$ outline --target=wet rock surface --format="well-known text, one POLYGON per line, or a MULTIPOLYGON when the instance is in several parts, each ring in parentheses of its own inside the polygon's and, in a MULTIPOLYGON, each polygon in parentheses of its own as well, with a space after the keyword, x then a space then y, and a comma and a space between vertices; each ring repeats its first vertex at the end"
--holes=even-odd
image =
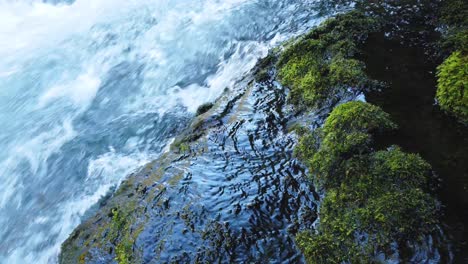
POLYGON ((294 244, 294 234, 300 229, 311 226, 316 218, 316 203, 318 196, 306 179, 304 170, 291 155, 297 139, 294 133, 287 133, 287 121, 292 113, 285 112, 286 90, 276 83, 269 81, 258 83, 247 77, 237 85, 237 89, 224 93, 212 109, 196 118, 192 125, 173 145, 172 149, 157 160, 149 164, 139 172, 130 176, 120 187, 114 196, 107 200, 97 214, 79 226, 64 244, 60 259, 61 263, 85 262, 90 263, 128 262, 157 263, 175 262, 180 263, 194 262, 211 263, 215 262, 298 263, 303 261, 301 253, 294 244))

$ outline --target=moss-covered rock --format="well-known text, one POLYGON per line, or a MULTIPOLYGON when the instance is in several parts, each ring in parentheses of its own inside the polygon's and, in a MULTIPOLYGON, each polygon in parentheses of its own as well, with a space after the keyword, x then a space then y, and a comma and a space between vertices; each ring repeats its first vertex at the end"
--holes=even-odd
POLYGON ((259 60, 253 71, 255 80, 258 82, 265 82, 269 80, 271 76, 270 71, 274 65, 275 62, 277 58, 277 56, 276 52, 272 51, 265 57, 259 60))
MULTIPOLYGON (((134 263, 139 261, 140 254, 139 250, 135 248, 135 240, 142 230, 143 220, 141 207, 137 206, 134 200, 124 204, 117 205, 118 202, 110 204, 101 210, 100 214, 81 225, 62 245, 62 250, 59 259, 59 263, 96 263, 99 254, 105 252, 110 254, 100 261, 109 262, 115 260, 118 264, 134 263), (135 220, 141 218, 140 220, 135 220)), ((120 189, 120 194, 126 194, 134 190, 126 190, 120 189)), ((131 184, 127 182, 123 184, 131 184)), ((128 200, 131 197, 127 196, 128 200)))
POLYGON ((464 123, 468 123, 468 55, 458 51, 451 55, 439 66, 437 75, 438 79, 438 84, 436 97, 441 108, 455 116, 464 123))
POLYGON ((213 103, 209 102, 207 103, 205 103, 201 105, 197 108, 196 115, 197 116, 201 115, 209 111, 214 105, 213 103))
POLYGON ((358 91, 371 86, 375 85, 364 72, 364 64, 353 57, 358 53, 357 45, 367 38, 368 34, 379 29, 378 21, 357 10, 337 16, 328 20, 285 49, 280 56, 277 64, 279 80, 291 89, 290 99, 292 103, 309 107, 320 107, 327 101, 334 98, 338 94, 349 89, 358 91))
POLYGON ((372 134, 395 128, 388 115, 379 108, 370 104, 361 102, 349 102, 335 108, 325 122, 322 128, 301 138, 296 150, 302 160, 305 160, 314 179, 326 192, 320 208, 320 222, 316 231, 306 231, 299 233, 296 239, 299 247, 303 250, 306 260, 310 263, 368 263, 376 261, 380 252, 391 254, 395 247, 404 247, 410 244, 415 244, 434 231, 438 222, 438 202, 425 191, 431 170, 430 165, 417 155, 404 153, 397 147, 392 147, 387 150, 375 151, 372 147, 372 134))
POLYGON ((130 233, 131 218, 121 210, 117 208, 112 209, 112 214, 113 214, 110 226, 110 236, 115 238, 110 238, 110 240, 118 240, 115 247, 115 259, 118 264, 127 264, 132 263, 133 255, 133 249, 134 239, 130 233), (118 235, 120 234, 120 240, 118 235))
MULTIPOLYGON (((370 263, 382 260, 381 252, 386 258, 401 250, 408 250, 434 232, 438 223, 439 205, 436 199, 426 191, 431 170, 431 166, 418 155, 405 153, 395 146, 383 151, 376 151, 372 143, 373 135, 397 128, 388 115, 377 106, 361 102, 349 102, 336 107, 325 121, 323 127, 309 133, 302 133, 295 150, 296 156, 304 162, 309 169, 310 176, 318 187, 324 189, 325 193, 320 209, 320 222, 317 229, 300 232, 297 236, 297 244, 303 251, 308 263, 370 263)), ((411 34, 419 36, 423 42, 431 38, 431 28, 435 24, 426 17, 436 17, 438 1, 356 1, 355 10, 332 18, 285 48, 277 63, 279 80, 291 89, 290 103, 308 108, 317 108, 337 102, 345 91, 359 91, 377 86, 377 82, 370 79, 365 72, 365 64, 358 59, 361 47, 371 33, 379 32, 389 38, 400 40, 411 34)), ((458 48, 466 37, 459 32, 451 35, 458 48)), ((465 17, 459 16, 446 23, 459 25, 464 23, 465 17)), ((460 82, 451 77, 452 84, 446 86, 460 88, 460 82)), ((463 92, 456 93, 458 102, 462 101, 463 92)))
POLYGON ((337 106, 326 120, 323 128, 315 130, 312 134, 302 137, 297 147, 296 153, 309 165, 311 171, 315 176, 316 184, 326 188, 338 186, 346 175, 343 164, 348 158, 354 155, 362 155, 371 151, 371 132, 383 131, 396 128, 396 125, 389 120, 389 115, 376 106, 362 102, 354 101, 337 106))

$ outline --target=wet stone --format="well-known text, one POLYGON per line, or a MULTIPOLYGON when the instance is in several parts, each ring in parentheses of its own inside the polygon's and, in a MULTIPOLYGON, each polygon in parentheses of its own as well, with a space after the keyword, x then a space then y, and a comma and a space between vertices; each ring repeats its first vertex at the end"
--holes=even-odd
MULTIPOLYGON (((193 262, 197 260, 203 262, 249 262, 264 261, 282 263, 288 262, 295 263, 302 261, 301 253, 295 248, 292 231, 297 230, 299 225, 311 225, 315 217, 299 217, 315 210, 315 204, 302 171, 293 171, 295 161, 292 156, 292 151, 295 141, 294 137, 285 133, 285 118, 282 110, 285 100, 285 90, 272 84, 264 85, 254 84, 235 104, 232 111, 223 119, 228 121, 210 130, 206 136, 207 151, 195 156, 190 156, 177 163, 191 162, 185 169, 184 176, 177 186, 168 189, 164 196, 169 202, 168 208, 156 210, 150 213, 150 219, 136 242, 142 246, 144 262, 193 262)), ((153 202, 158 205, 163 196, 153 202)))
POLYGON ((292 114, 286 111, 286 90, 274 82, 256 83, 247 78, 238 83, 237 88, 222 95, 210 110, 198 118, 187 133, 200 135, 195 141, 182 142, 185 148, 171 151, 130 177, 125 185, 134 187, 119 191, 108 201, 107 208, 121 208, 126 218, 120 231, 112 231, 117 239, 111 240, 106 232, 96 231, 112 229, 113 215, 104 215, 105 207, 93 219, 101 217, 105 220, 93 225, 91 219, 79 227, 83 232, 66 242, 62 262, 69 253, 84 256, 87 263, 102 263, 116 258, 116 248, 124 241, 130 241, 132 246, 127 248, 131 261, 145 263, 230 263, 266 262, 273 263, 303 263, 302 254, 295 245, 294 236, 300 229, 311 228, 316 218, 316 202, 318 198, 305 174, 305 169, 293 158, 293 148, 297 141, 297 135, 288 132, 286 125, 292 114), (86 234, 92 234, 93 242, 78 254, 73 251, 73 246, 85 240, 86 234))

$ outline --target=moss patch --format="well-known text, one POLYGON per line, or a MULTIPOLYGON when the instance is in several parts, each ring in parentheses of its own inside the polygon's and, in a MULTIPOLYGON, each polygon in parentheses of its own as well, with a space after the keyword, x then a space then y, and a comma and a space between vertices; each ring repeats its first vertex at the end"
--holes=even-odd
POLYGON ((436 227, 438 216, 438 202, 425 191, 428 176, 431 171, 430 165, 417 155, 404 153, 396 146, 383 151, 373 151, 372 146, 372 134, 395 128, 388 115, 376 106, 360 102, 349 102, 335 108, 325 122, 324 127, 301 138, 297 151, 299 155, 306 163, 316 182, 327 190, 320 210, 320 223, 316 231, 305 231, 298 234, 297 242, 309 263, 337 263, 344 262, 359 263, 376 261, 378 252, 391 253, 394 242, 402 249, 408 244, 416 243, 432 232, 436 227))
POLYGON ((463 123, 468 124, 468 29, 468 2, 461 0, 446 0, 441 3, 438 22, 439 26, 442 30, 443 36, 440 42, 441 46, 443 52, 450 54, 438 68, 437 71, 438 82, 436 98, 440 106, 443 110, 459 119, 463 123))
POLYGON ((259 60, 253 72, 255 80, 258 82, 265 82, 269 80, 270 78, 270 71, 276 60, 277 54, 273 52, 269 53, 266 57, 259 60))
POLYGON ((441 108, 457 117, 464 123, 468 123, 468 56, 459 51, 457 51, 451 55, 439 66, 437 75, 438 79, 438 84, 436 97, 441 108))
MULTIPOLYGON (((110 229, 109 233, 110 237, 109 239, 115 246, 115 260, 120 264, 125 264, 134 263, 135 259, 134 249, 133 251, 134 243, 136 238, 142 230, 140 229, 133 230, 131 226, 135 224, 135 221, 131 214, 131 211, 124 210, 120 208, 113 208, 112 211, 112 217, 110 225, 110 229)), ((131 208, 132 206, 128 207, 131 208)))
POLYGON ((380 27, 378 21, 358 11, 352 11, 328 20, 320 26, 286 48, 277 61, 278 71, 278 77, 283 84, 291 88, 290 99, 292 103, 309 107, 320 107, 328 100, 334 98, 339 93, 349 89, 357 91, 376 85, 364 73, 364 64, 354 58, 358 50, 357 45, 367 38, 368 33, 377 31, 380 27))
POLYGON ((201 105, 197 108, 196 115, 197 116, 201 115, 207 112, 211 109, 213 108, 214 104, 210 102, 209 103, 205 103, 201 105))
POLYGON ((311 171, 315 176, 315 181, 318 186, 326 188, 339 186, 353 165, 354 160, 348 160, 354 155, 363 155, 371 152, 371 137, 370 132, 382 131, 396 128, 396 125, 389 120, 389 115, 376 106, 361 102, 350 102, 337 106, 326 120, 323 128, 317 129, 312 133, 301 138, 295 152, 306 162, 311 171))

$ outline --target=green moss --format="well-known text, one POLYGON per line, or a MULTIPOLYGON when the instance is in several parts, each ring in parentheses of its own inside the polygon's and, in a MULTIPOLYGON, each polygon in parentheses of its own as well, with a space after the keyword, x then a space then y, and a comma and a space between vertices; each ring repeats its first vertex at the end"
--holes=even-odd
POLYGON ((186 143, 182 143, 179 148, 180 151, 182 152, 186 152, 190 150, 190 148, 188 144, 186 143))
POLYGON ((437 72, 438 82, 436 97, 441 108, 459 118, 463 123, 468 123, 468 56, 458 51, 448 57, 438 68, 438 74, 437 72))
POLYGON ((124 237, 121 242, 118 243, 116 247, 116 261, 120 264, 130 264, 132 259, 132 250, 134 241, 130 238, 128 237, 124 237))
POLYGON ((287 128, 288 132, 295 132, 298 136, 302 136, 308 133, 309 131, 309 129, 305 126, 299 123, 294 123, 287 128))
POLYGON ((294 150, 294 155, 298 158, 309 167, 311 167, 311 162, 310 164, 311 159, 317 152, 320 146, 321 129, 317 129, 312 133, 310 133, 304 132, 301 136, 294 150))
POLYGON ((110 231, 109 235, 110 237, 110 241, 117 239, 118 236, 121 231, 127 224, 126 217, 123 212, 119 209, 117 208, 113 208, 111 212, 112 212, 112 218, 110 226, 110 231))
POLYGON ((177 140, 171 145, 171 149, 180 153, 184 153, 190 151, 190 147, 189 142, 191 142, 189 138, 183 138, 178 140, 177 140))
MULTIPOLYGON (((130 212, 125 212, 120 208, 113 208, 112 211, 112 219, 110 225, 110 239, 111 243, 115 244, 115 260, 120 264, 127 264, 132 263, 133 257, 133 247, 135 238, 141 230, 132 234, 131 230, 131 226, 132 222, 131 219, 130 212)), ((131 210, 132 206, 127 209, 131 210)))
POLYGON ((266 57, 259 60, 254 70, 254 76, 256 81, 259 82, 265 82, 269 80, 270 79, 270 75, 269 71, 272 67, 273 66, 276 59, 276 55, 274 52, 270 52, 266 57))
POLYGON ((201 115, 207 112, 213 107, 213 103, 209 102, 210 103, 206 103, 201 105, 197 108, 196 115, 197 116, 201 115))
POLYGON ((377 261, 374 256, 379 252, 391 252, 394 241, 403 248, 409 242, 414 243, 435 230, 438 217, 438 205, 436 200, 424 191, 431 169, 430 165, 417 155, 404 153, 396 146, 383 151, 375 151, 372 147, 372 134, 395 128, 388 115, 379 108, 370 104, 361 102, 349 102, 336 107, 325 121, 323 127, 302 137, 296 149, 300 158, 305 161, 316 182, 326 190, 320 209, 320 224, 315 232, 305 231, 298 234, 296 238, 298 246, 304 253, 308 263, 369 263, 377 261))
POLYGON ((359 90, 375 85, 364 72, 364 64, 353 58, 358 51, 356 44, 364 40, 370 32, 376 31, 379 27, 379 23, 375 20, 366 16, 362 12, 353 11, 328 20, 319 27, 313 30, 293 44, 287 47, 280 56, 277 65, 279 69, 278 76, 282 83, 291 88, 290 101, 295 104, 303 104, 309 107, 320 107, 328 99, 349 88, 359 90))
POLYGON ((433 231, 437 222, 437 203, 432 197, 421 189, 402 185, 396 185, 402 189, 390 188, 391 184, 384 180, 376 179, 371 175, 359 175, 352 183, 348 182, 337 188, 333 188, 328 191, 322 202, 320 216, 320 224, 314 238, 320 241, 334 241, 335 247, 332 253, 319 244, 303 242, 309 240, 303 234, 297 238, 299 244, 313 264, 318 259, 322 258, 336 263, 344 261, 351 261, 355 259, 361 259, 365 256, 372 258, 376 252, 391 252, 391 243, 396 242, 401 246, 405 246, 406 241, 414 242, 433 231))
POLYGON ((464 27, 466 28, 449 28, 447 32, 447 33, 442 41, 442 47, 443 49, 452 51, 455 50, 460 50, 464 52, 465 54, 468 53, 468 27, 464 27))
POLYGON ((418 155, 414 154, 403 153, 399 148, 394 147, 387 151, 380 151, 373 154, 370 162, 371 166, 371 171, 374 178, 378 178, 382 181, 385 181, 389 184, 393 184, 392 187, 401 186, 416 188, 427 185, 427 181, 431 168, 429 164, 418 155))
POLYGON ((468 43, 468 2, 461 0, 446 0, 441 3, 439 23, 443 30, 443 37, 441 41, 441 46, 444 51, 449 51, 451 54, 438 68, 437 74, 438 82, 436 98, 441 108, 459 119, 462 123, 468 123, 468 43))
POLYGON ((384 131, 388 129, 392 129, 397 126, 390 120, 390 116, 379 107, 368 103, 357 101, 352 101, 340 105, 333 109, 333 110, 325 122, 323 128, 324 133, 327 134, 339 131, 346 133, 357 131, 365 132, 384 131))
POLYGON ((305 136, 300 140, 297 149, 298 156, 302 158, 309 166, 311 171, 315 176, 316 184, 326 188, 339 185, 346 174, 345 168, 342 163, 353 155, 362 155, 367 153, 371 150, 370 146, 371 138, 370 132, 380 132, 391 129, 393 129, 397 126, 389 120, 389 116, 378 107, 373 105, 361 102, 348 102, 335 108, 325 122, 323 128, 316 130, 313 134, 305 136))
POLYGON ((332 60, 329 66, 330 74, 329 80, 331 84, 335 86, 339 86, 345 84, 352 87, 363 87, 367 78, 366 74, 364 72, 365 67, 363 62, 353 59, 347 59, 341 56, 335 56, 332 60))

